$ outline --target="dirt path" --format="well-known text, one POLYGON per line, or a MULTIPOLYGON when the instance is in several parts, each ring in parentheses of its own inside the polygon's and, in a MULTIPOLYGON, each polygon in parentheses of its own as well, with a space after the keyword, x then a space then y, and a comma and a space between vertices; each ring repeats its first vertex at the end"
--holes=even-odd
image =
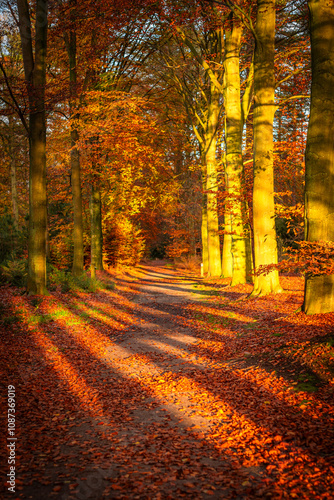
MULTIPOLYGON (((158 263, 150 266, 142 266, 139 271, 139 280, 133 284, 133 288, 139 293, 133 298, 133 303, 139 305, 136 309, 136 315, 140 322, 134 333, 110 349, 109 360, 115 364, 123 363, 127 360, 135 359, 139 362, 123 367, 131 376, 144 382, 149 377, 175 373, 186 375, 189 371, 206 369, 209 363, 198 361, 196 355, 190 350, 190 346, 199 340, 189 327, 185 327, 180 321, 182 307, 190 302, 205 300, 206 296, 197 292, 194 288, 198 281, 180 276, 177 272, 158 263), (140 355, 147 358, 144 363, 140 363, 140 355)), ((210 426, 210 422, 194 414, 191 402, 191 391, 181 392, 174 390, 170 398, 162 398, 160 408, 180 417, 184 425, 205 427, 210 426), (178 413, 182 405, 182 415, 178 413)), ((143 415, 143 423, 153 416, 139 410, 139 415, 143 415)), ((154 413, 153 420, 157 418, 154 413)))
MULTIPOLYGON (((126 286, 131 305, 132 324, 103 351, 103 362, 94 371, 95 387, 99 391, 96 416, 88 403, 84 412, 73 412, 73 423, 66 426, 67 434, 57 439, 55 455, 49 447, 37 456, 33 451, 29 472, 25 471, 24 480, 17 498, 44 500, 48 498, 66 500, 106 499, 110 498, 131 499, 227 498, 234 488, 215 486, 230 466, 205 439, 215 425, 222 423, 222 417, 201 415, 197 399, 199 390, 189 377, 208 369, 208 363, 201 361, 190 349, 198 340, 189 327, 183 325, 182 320, 185 305, 206 298, 194 289, 196 281, 179 276, 176 272, 157 263, 139 268, 135 281, 130 276, 118 282, 119 287, 126 286)), ((86 380, 90 380, 92 359, 85 359, 85 353, 80 350, 79 357, 87 364, 80 369, 86 380)), ((72 346, 72 352, 75 356, 77 347, 72 346)))
MULTIPOLYGON (((194 290, 197 281, 180 277, 177 272, 158 263, 152 266, 143 266, 137 270, 137 278, 120 279, 117 286, 128 285, 126 296, 130 297, 133 323, 103 351, 103 364, 99 365, 94 375, 103 386, 94 384, 99 392, 98 399, 105 402, 96 408, 96 416, 88 405, 84 414, 76 412, 70 418, 74 422, 66 427, 68 432, 56 442, 55 455, 49 448, 36 455, 36 450, 32 452, 29 470, 25 463, 24 481, 18 480, 19 487, 18 498, 40 500, 51 498, 62 500, 120 498, 160 499, 197 498, 220 498, 231 490, 224 487, 216 495, 212 477, 213 472, 218 480, 228 465, 198 434, 208 432, 215 421, 202 416, 195 411, 199 404, 191 402, 196 392, 186 378, 197 371, 201 372, 207 368, 207 363, 200 362, 190 348, 198 339, 181 321, 184 305, 206 298, 194 290)), ((81 372, 87 381, 91 378, 90 367, 94 360, 86 358, 86 365, 81 367, 81 372)), ((75 356, 78 347, 67 345, 75 356)), ((80 351, 79 355, 83 362, 86 354, 80 351)), ((43 427, 41 433, 48 431, 43 427)))
MULTIPOLYGON (((132 302, 137 305, 135 309, 135 314, 141 325, 135 329, 135 333, 131 334, 129 338, 124 340, 121 345, 116 345, 112 351, 115 361, 139 354, 149 353, 154 356, 170 353, 174 359, 172 363, 168 358, 160 360, 170 370, 172 366, 184 366, 186 361, 193 362, 193 356, 186 347, 198 341, 189 328, 180 324, 178 313, 183 306, 196 300, 205 300, 205 296, 195 292, 194 287, 198 282, 190 279, 180 277, 175 271, 157 264, 153 266, 141 266, 139 276, 139 280, 131 285, 138 294, 132 298, 132 302), (182 357, 179 357, 181 351, 182 357)), ((155 365, 142 368, 138 366, 134 368, 140 372, 144 369, 152 373, 159 373, 163 371, 162 367, 155 365)))
MULTIPOLYGON (((17 489, 15 495, 4 492, 4 498, 40 500, 137 499, 141 500, 216 499, 247 500, 261 498, 281 499, 285 498, 330 499, 325 493, 331 489, 332 438, 328 429, 328 407, 319 400, 314 399, 315 416, 304 403, 305 397, 283 390, 281 380, 256 366, 256 357, 249 363, 250 350, 259 353, 272 344, 271 327, 286 329, 286 320, 275 321, 283 315, 279 309, 283 296, 272 299, 272 311, 262 315, 263 301, 254 302, 251 308, 237 311, 232 302, 247 292, 246 287, 225 292, 229 298, 216 304, 209 300, 210 290, 198 286, 199 280, 182 276, 159 261, 118 279, 116 292, 76 295, 55 294, 37 305, 18 294, 12 298, 25 321, 11 327, 11 338, 5 330, 1 335, 7 340, 4 350, 11 361, 10 377, 4 381, 17 387, 17 489)), ((295 310, 293 290, 289 308, 295 310)))
POLYGON ((138 267, 139 275, 139 290, 142 296, 136 301, 140 304, 152 302, 166 304, 182 303, 190 301, 205 299, 205 295, 202 295, 196 291, 194 287, 198 284, 198 279, 192 279, 180 276, 180 273, 158 262, 154 265, 149 265, 138 267))

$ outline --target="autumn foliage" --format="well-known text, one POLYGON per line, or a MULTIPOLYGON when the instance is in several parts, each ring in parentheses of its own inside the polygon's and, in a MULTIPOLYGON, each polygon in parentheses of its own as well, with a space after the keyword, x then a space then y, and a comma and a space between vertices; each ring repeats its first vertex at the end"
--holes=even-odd
POLYGON ((251 285, 227 286, 228 280, 202 281, 183 273, 183 277, 160 264, 129 273, 98 276, 105 282, 116 281, 116 289, 90 294, 79 291, 64 294, 59 290, 43 299, 22 297, 16 290, 6 287, 1 294, 2 320, 0 324, 1 358, 5 384, 14 384, 17 392, 17 436, 20 443, 17 460, 20 472, 16 486, 16 498, 26 498, 31 495, 77 498, 87 492, 99 498, 122 497, 204 498, 208 495, 229 498, 244 496, 248 498, 331 498, 333 489, 333 334, 333 314, 305 318, 304 314, 294 312, 302 300, 302 278, 282 278, 286 294, 256 299, 250 303, 242 299, 251 291, 251 285))
POLYGON ((1 3, 0 29, 0 362, 3 378, 1 412, 6 418, 2 440, 2 498, 27 499, 208 499, 332 499, 334 495, 333 426, 334 340, 333 124, 334 6, 326 0, 249 1, 119 0, 19 0, 1 3))

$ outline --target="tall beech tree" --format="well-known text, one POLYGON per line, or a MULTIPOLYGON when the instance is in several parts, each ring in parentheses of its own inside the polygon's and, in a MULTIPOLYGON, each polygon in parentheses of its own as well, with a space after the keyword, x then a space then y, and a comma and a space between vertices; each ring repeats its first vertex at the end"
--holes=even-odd
MULTIPOLYGON (((225 205, 223 253, 221 263, 221 274, 225 277, 232 277, 232 285, 250 280, 252 256, 249 234, 246 227, 246 204, 243 197, 244 191, 242 149, 242 139, 243 127, 249 111, 252 93, 253 72, 251 67, 248 73, 242 100, 241 101, 240 55, 243 27, 237 16, 226 8, 220 10, 214 6, 202 11, 195 26, 186 28, 178 26, 177 30, 184 45, 188 47, 200 70, 199 79, 204 75, 203 82, 196 90, 197 99, 189 98, 189 93, 193 92, 194 86, 186 83, 189 76, 178 78, 179 86, 185 96, 186 109, 191 111, 194 130, 200 144, 203 187, 202 238, 204 272, 216 276, 218 265, 213 274, 211 268, 210 246, 214 248, 210 239, 214 235, 218 235, 218 218, 212 217, 217 211, 216 203, 218 186, 217 176, 218 172, 217 145, 223 121, 222 117, 225 110, 225 139, 226 145, 225 172, 228 201, 225 205), (218 41, 211 48, 209 44, 214 40, 214 33, 218 41)), ((218 252, 215 252, 214 257, 218 260, 218 252)))
MULTIPOLYGON (((241 23, 231 11, 225 30, 225 56, 224 60, 225 72, 225 84, 224 89, 226 122, 225 127, 226 153, 226 163, 225 172, 227 189, 230 199, 228 203, 229 207, 226 217, 231 219, 231 233, 232 277, 231 286, 249 281, 251 276, 252 258, 250 236, 246 226, 246 206, 244 198, 244 174, 242 144, 243 127, 249 111, 253 76, 252 66, 249 71, 247 86, 243 96, 243 102, 241 102, 240 77, 240 55, 243 27, 241 23)), ((228 247, 223 253, 223 257, 230 253, 228 247)), ((225 240, 229 241, 228 233, 225 240)))
MULTIPOLYGON (((275 111, 275 73, 274 68, 275 46, 275 0, 257 0, 257 10, 255 34, 254 71, 254 96, 253 119, 254 134, 253 157, 253 231, 255 267, 262 265, 278 264, 275 222, 274 189, 273 140, 273 123, 275 111)), ((278 270, 274 269, 267 274, 255 275, 253 296, 282 292, 279 280, 278 270)))
POLYGON ((70 29, 68 34, 66 30, 64 36, 66 48, 68 54, 70 87, 70 97, 69 101, 70 107, 71 131, 70 129, 71 145, 70 163, 71 165, 71 181, 73 209, 73 257, 72 272, 74 276, 80 276, 84 270, 83 227, 82 204, 81 178, 80 159, 77 143, 79 138, 77 129, 75 122, 78 116, 76 108, 77 102, 77 41, 76 26, 77 0, 69 0, 70 15, 70 29))
MULTIPOLYGON (((207 99, 202 97, 207 95, 205 91, 207 82, 204 82, 202 76, 202 65, 188 68, 184 64, 187 59, 187 53, 181 43, 180 47, 182 63, 182 70, 180 75, 178 71, 180 64, 171 47, 168 48, 168 56, 165 51, 163 56, 170 71, 165 71, 165 80, 168 73, 171 73, 172 86, 174 85, 182 100, 187 117, 198 143, 201 168, 202 198, 201 217, 201 233, 202 253, 203 273, 207 275, 212 267, 210 263, 213 257, 212 252, 209 255, 208 224, 208 207, 207 184, 207 165, 205 145, 205 134, 208 140, 209 135, 206 129, 208 122, 204 119, 211 109, 206 110, 208 104, 207 99)), ((213 143, 215 146, 217 139, 217 131, 215 131, 215 139, 213 143)), ((167 78, 167 86, 170 80, 167 78)), ((194 52, 196 47, 192 46, 194 52)))
MULTIPOLYGON (((217 85, 210 80, 209 82, 208 105, 208 110, 204 135, 204 149, 206 169, 206 189, 207 211, 208 271, 208 276, 220 276, 221 272, 221 254, 219 234, 218 209, 217 203, 218 183, 218 162, 216 156, 216 149, 220 111, 220 107, 219 103, 221 94, 217 85)), ((220 29, 218 35, 220 40, 222 35, 220 29)))
POLYGON ((28 0, 17 0, 17 4, 19 16, 19 26, 25 77, 29 101, 29 150, 30 164, 29 187, 29 235, 28 258, 28 275, 27 288, 29 293, 36 294, 46 294, 46 241, 47 219, 46 174, 46 132, 45 99, 46 65, 48 14, 48 0, 36 0, 35 7, 35 22, 34 39, 28 0))
MULTIPOLYGON (((334 236, 334 100, 334 3, 327 0, 309 0, 311 43, 312 81, 311 92, 311 103, 305 159, 306 163, 305 208, 305 239, 310 242, 334 242, 334 236)), ((334 311, 334 275, 314 275, 310 272, 306 274, 305 285, 304 302, 302 307, 306 314, 324 313, 334 311)))
POLYGON ((103 245, 102 228, 101 200, 101 192, 100 187, 97 180, 93 180, 91 189, 90 202, 90 209, 91 231, 91 276, 95 278, 95 270, 103 270, 103 258, 102 249, 103 245))
MULTIPOLYGON (((221 256, 217 199, 218 189, 218 179, 219 161, 217 157, 217 144, 222 105, 223 85, 223 51, 224 41, 222 28, 206 26, 202 19, 201 27, 194 27, 190 30, 178 28, 178 35, 175 39, 180 41, 180 48, 184 58, 187 57, 182 45, 186 45, 198 66, 191 69, 189 73, 178 74, 174 71, 173 77, 184 101, 185 107, 192 122, 193 129, 199 143, 202 168, 203 204, 202 215, 202 239, 204 272, 211 276, 221 276, 221 256)), ((175 60, 168 67, 180 64, 175 60)))
POLYGON ((84 271, 84 236, 82 188, 81 181, 82 176, 78 144, 79 140, 78 127, 78 122, 80 118, 80 107, 83 102, 85 93, 92 84, 96 70, 101 65, 98 61, 101 51, 108 46, 109 38, 106 33, 103 19, 101 23, 97 9, 92 2, 87 2, 86 9, 89 9, 90 17, 82 5, 78 5, 77 0, 69 0, 60 5, 59 16, 68 58, 69 72, 69 108, 71 149, 70 154, 71 183, 73 211, 73 255, 72 272, 74 276, 80 276, 84 271), (105 38, 104 43, 97 47, 97 38, 95 29, 98 25, 105 38), (92 30, 92 19, 95 19, 95 25, 92 30), (96 60, 91 58, 93 53, 96 60))

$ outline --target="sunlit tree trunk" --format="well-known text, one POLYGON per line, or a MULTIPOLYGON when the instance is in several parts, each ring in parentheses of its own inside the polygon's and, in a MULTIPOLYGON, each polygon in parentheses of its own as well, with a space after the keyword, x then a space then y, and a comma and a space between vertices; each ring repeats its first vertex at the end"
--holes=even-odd
POLYGON ((103 257, 102 248, 103 244, 102 235, 102 224, 101 201, 101 193, 100 188, 96 185, 92 184, 91 190, 90 205, 91 233, 91 269, 98 270, 103 270, 103 257))
POLYGON ((211 81, 210 83, 211 89, 210 102, 208 106, 208 111, 207 126, 205 132, 205 161, 207 170, 206 174, 207 212, 208 270, 208 276, 221 276, 221 259, 218 216, 218 206, 217 202, 218 184, 218 168, 216 156, 216 149, 219 114, 220 109, 219 102, 220 92, 211 81))
MULTIPOLYGON (((226 202, 223 211, 223 226, 224 230, 222 248, 221 257, 222 261, 221 266, 221 278, 231 278, 233 270, 232 243, 232 223, 231 216, 230 203, 226 202)), ((227 128, 226 123, 226 114, 225 112, 224 125, 225 151, 224 160, 223 159, 225 181, 225 185, 224 189, 226 189, 227 184, 226 159, 226 132, 227 128)))
POLYGON ((244 225, 245 220, 243 196, 244 188, 244 175, 242 151, 242 142, 243 124, 241 104, 239 56, 241 45, 242 25, 231 16, 230 25, 225 31, 225 45, 226 49, 225 58, 225 101, 226 123, 226 171, 227 189, 231 206, 232 240, 232 256, 233 260, 232 277, 231 286, 246 283, 250 277, 251 263, 249 249, 247 245, 247 236, 244 225))
POLYGON ((35 46, 33 51, 31 22, 27 0, 17 0, 19 17, 21 42, 25 76, 29 99, 29 151, 30 163, 29 186, 29 235, 28 258, 28 275, 27 288, 29 293, 36 294, 46 294, 46 233, 47 221, 46 198, 46 133, 45 100, 46 55, 47 43, 47 0, 36 0, 36 7, 35 46))
POLYGON ((232 233, 231 215, 229 210, 225 208, 224 217, 224 230, 225 232, 223 237, 222 260, 222 269, 221 276, 224 278, 231 278, 233 270, 232 245, 232 238, 231 231, 232 233))
MULTIPOLYGON (((275 0, 257 0, 256 41, 254 59, 254 114, 253 118, 254 134, 254 168, 253 203, 253 223, 255 268, 261 265, 277 264, 277 248, 275 222, 274 195, 273 146, 273 122, 275 111, 274 97, 275 89, 274 59, 275 49, 275 0)), ((281 292, 282 291, 277 270, 273 270, 267 274, 255 277, 254 286, 252 296, 281 292)))
MULTIPOLYGON (((312 73, 311 104, 306 151, 305 216, 305 234, 306 240, 311 242, 322 241, 334 242, 334 98, 334 3, 327 0, 311 0, 308 2, 310 13, 311 45, 312 73)), ((334 311, 334 275, 316 275, 307 274, 305 281, 304 303, 302 307, 306 314, 313 314, 330 312, 334 311)))
POLYGON ((207 223, 208 225, 207 216, 207 206, 206 183, 206 165, 202 163, 202 188, 203 192, 202 197, 202 210, 201 231, 202 249, 202 253, 203 273, 206 275, 208 272, 209 267, 208 264, 208 240, 207 223))

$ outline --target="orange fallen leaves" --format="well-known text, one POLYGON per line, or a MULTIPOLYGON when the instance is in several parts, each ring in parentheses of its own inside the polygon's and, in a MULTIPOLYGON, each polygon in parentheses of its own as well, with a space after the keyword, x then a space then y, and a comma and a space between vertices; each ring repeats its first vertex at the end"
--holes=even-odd
MULTIPOLYGON (((95 465, 111 467, 109 472, 94 472, 96 484, 101 484, 101 498, 108 498, 106 481, 116 497, 180 498, 184 495, 199 499, 203 493, 232 499, 238 496, 246 498, 329 498, 334 489, 332 452, 334 443, 333 377, 330 361, 333 355, 332 338, 334 315, 311 318, 293 312, 301 295, 295 278, 285 278, 290 291, 281 295, 235 303, 233 294, 244 294, 248 286, 240 286, 237 291, 217 286, 222 294, 202 303, 176 305, 151 303, 149 308, 132 301, 131 291, 135 284, 127 284, 126 290, 77 298, 56 293, 40 302, 37 310, 29 298, 19 295, 15 289, 4 288, 1 299, 9 308, 4 318, 19 314, 21 319, 13 327, 0 324, 1 358, 7 381, 19 387, 20 401, 18 414, 23 490, 33 478, 42 484, 41 470, 46 470, 45 465, 64 476, 64 482, 52 486, 54 492, 63 495, 67 488, 72 491, 95 465), (181 329, 195 340, 190 343, 175 335, 181 329), (56 317, 60 309, 67 311, 61 323, 56 317), (317 392, 303 391, 312 383, 316 385, 317 392), (113 314, 114 322, 107 321, 108 312, 113 314), (45 319, 31 322, 31 317, 45 319), (153 330, 146 327, 151 324, 157 325, 153 330)), ((47 472, 46 480, 52 484, 53 476, 47 472)))

